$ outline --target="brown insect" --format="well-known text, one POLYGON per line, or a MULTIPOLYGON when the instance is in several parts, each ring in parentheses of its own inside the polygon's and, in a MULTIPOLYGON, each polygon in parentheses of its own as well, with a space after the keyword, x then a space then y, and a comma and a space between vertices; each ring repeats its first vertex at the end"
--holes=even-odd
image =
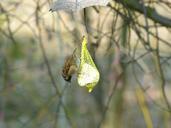
POLYGON ((71 82, 72 75, 76 73, 77 71, 76 56, 75 54, 76 50, 77 49, 75 49, 72 54, 73 55, 69 55, 71 56, 66 57, 64 65, 62 72, 62 75, 64 79, 65 80, 69 82, 71 82))

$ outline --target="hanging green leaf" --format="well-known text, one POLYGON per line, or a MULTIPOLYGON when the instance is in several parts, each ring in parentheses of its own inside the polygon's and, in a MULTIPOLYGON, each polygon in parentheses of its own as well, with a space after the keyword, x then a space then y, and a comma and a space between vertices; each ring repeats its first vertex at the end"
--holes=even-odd
POLYGON ((87 41, 85 37, 83 37, 83 39, 81 51, 81 60, 79 69, 78 74, 78 84, 81 86, 85 86, 87 87, 89 92, 91 92, 96 84, 98 83, 100 76, 99 72, 96 67, 95 63, 94 63, 92 58, 88 50, 86 44, 87 46, 87 41))

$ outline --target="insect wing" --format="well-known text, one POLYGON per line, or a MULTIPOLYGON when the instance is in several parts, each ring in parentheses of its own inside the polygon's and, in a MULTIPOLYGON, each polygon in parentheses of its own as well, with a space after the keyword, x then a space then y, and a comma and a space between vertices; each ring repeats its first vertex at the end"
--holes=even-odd
POLYGON ((78 6, 76 1, 74 0, 57 0, 59 1, 55 1, 55 2, 51 4, 50 9, 50 11, 53 11, 51 12, 56 11, 62 10, 71 11, 76 11, 77 10, 77 6, 78 6))
POLYGON ((106 6, 108 4, 109 0, 82 0, 79 2, 79 6, 78 9, 81 9, 92 6, 106 6))
POLYGON ((82 9, 87 7, 99 5, 102 6, 106 6, 109 1, 110 0, 59 0, 51 4, 50 9, 50 11, 53 11, 51 12, 56 11, 62 10, 71 11, 78 11, 82 9))

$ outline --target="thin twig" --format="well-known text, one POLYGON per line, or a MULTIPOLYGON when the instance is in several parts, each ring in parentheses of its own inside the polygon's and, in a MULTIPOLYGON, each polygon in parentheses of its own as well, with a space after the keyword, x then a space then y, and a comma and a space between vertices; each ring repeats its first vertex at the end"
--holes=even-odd
POLYGON ((107 112, 109 108, 111 101, 112 98, 116 89, 118 84, 124 73, 123 72, 121 73, 120 74, 116 80, 111 90, 112 90, 108 97, 107 103, 106 104, 104 108, 104 111, 102 112, 102 116, 100 121, 97 126, 97 128, 100 128, 105 118, 107 112))

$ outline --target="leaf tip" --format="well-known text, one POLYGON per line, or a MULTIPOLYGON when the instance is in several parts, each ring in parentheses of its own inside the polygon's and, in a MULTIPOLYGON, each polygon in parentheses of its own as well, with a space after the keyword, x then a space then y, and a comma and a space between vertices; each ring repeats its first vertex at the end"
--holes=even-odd
POLYGON ((93 89, 92 87, 88 87, 88 92, 91 93, 93 89))

